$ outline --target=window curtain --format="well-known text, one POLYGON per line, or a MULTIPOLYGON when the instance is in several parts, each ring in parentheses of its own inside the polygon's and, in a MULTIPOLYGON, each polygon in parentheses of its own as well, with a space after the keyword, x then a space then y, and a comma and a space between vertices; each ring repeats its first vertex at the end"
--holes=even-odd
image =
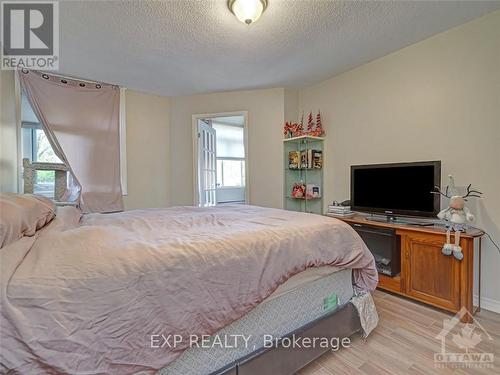
POLYGON ((78 81, 33 71, 23 70, 18 72, 21 87, 25 92, 38 118, 55 153, 70 169, 71 176, 64 199, 69 201, 78 200, 83 212, 112 212, 124 210, 120 180, 119 105, 119 87, 111 85, 78 81))
POLYGON ((213 122, 212 126, 216 131, 217 137, 216 141, 217 147, 217 158, 239 158, 243 159, 245 157, 244 148, 244 128, 241 126, 226 125, 213 122))

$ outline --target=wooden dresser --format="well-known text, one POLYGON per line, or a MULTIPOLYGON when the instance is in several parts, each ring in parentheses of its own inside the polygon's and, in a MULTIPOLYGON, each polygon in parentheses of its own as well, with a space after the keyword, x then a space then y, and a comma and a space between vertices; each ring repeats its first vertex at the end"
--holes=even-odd
MULTIPOLYGON (((476 256, 476 267, 480 277, 481 238, 485 233, 476 229, 471 229, 461 235, 461 245, 464 256, 463 260, 459 261, 452 256, 445 256, 441 251, 446 240, 446 230, 442 227, 434 226, 428 227, 372 221, 365 216, 359 215, 349 218, 340 219, 354 226, 388 227, 394 229, 400 240, 401 248, 401 269, 400 274, 392 277, 379 273, 379 288, 388 291, 455 313, 464 307, 473 314, 476 310, 473 305, 474 256, 476 256)), ((466 314, 463 320, 467 322, 471 318, 466 314)), ((480 286, 478 286, 478 295, 480 296, 480 286)))

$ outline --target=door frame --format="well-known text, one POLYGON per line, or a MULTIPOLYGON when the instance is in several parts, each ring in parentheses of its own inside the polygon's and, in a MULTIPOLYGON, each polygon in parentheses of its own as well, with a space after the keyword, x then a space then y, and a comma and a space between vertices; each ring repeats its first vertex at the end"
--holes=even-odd
POLYGON ((249 168, 248 145, 248 111, 234 111, 232 112, 224 112, 214 113, 196 114, 192 115, 192 137, 193 159, 193 203, 195 206, 199 206, 198 183, 198 120, 205 119, 211 119, 220 117, 239 116, 243 116, 244 120, 244 137, 245 159, 245 204, 249 204, 250 199, 249 190, 249 168))

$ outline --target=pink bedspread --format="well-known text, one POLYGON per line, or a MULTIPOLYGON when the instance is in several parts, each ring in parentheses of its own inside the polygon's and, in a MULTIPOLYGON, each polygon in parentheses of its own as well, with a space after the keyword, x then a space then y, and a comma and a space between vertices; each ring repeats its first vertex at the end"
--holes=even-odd
POLYGON ((3 371, 15 369, 24 374, 57 373, 82 374, 128 374, 143 370, 152 372, 166 366, 186 349, 187 341, 177 348, 151 348, 151 334, 179 334, 187 337, 192 334, 212 334, 245 314, 268 296, 291 276, 309 267, 328 265, 354 269, 355 287, 371 291, 376 287, 378 278, 373 257, 355 232, 347 225, 333 218, 274 209, 237 205, 203 209, 193 207, 141 210, 106 215, 94 214, 84 216, 79 223, 79 215, 73 207, 61 210, 54 222, 35 237, 25 237, 0 250, 1 278, 1 322, 0 364, 3 371))

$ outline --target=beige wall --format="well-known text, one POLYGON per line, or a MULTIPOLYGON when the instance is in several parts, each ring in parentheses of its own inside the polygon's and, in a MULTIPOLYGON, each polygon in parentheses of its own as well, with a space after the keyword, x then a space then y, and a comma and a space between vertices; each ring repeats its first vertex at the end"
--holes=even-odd
POLYGON ((16 118, 15 101, 14 78, 14 72, 2 70, 0 73, 0 192, 17 192, 18 161, 17 156, 17 135, 16 118))
MULTIPOLYGON (((327 131, 325 181, 325 204, 334 199, 340 200, 349 198, 349 165, 357 164, 428 160, 442 160, 443 185, 447 182, 446 176, 451 173, 455 176, 457 184, 463 186, 470 183, 485 194, 480 201, 473 199, 468 203, 477 216, 476 226, 484 227, 499 242, 500 240, 500 11, 491 14, 401 50, 300 92, 300 107, 306 111, 321 109, 327 131)), ((483 249, 483 295, 500 303, 500 279, 498 274, 500 267, 500 253, 485 239, 483 249)), ((395 188, 404 189, 404 184, 395 188)))
POLYGON ((282 207, 282 178, 283 174, 281 125, 284 120, 284 89, 279 89, 258 90, 231 92, 171 98, 171 194, 173 205, 193 205, 193 152, 192 129, 192 116, 196 114, 202 114, 241 111, 248 111, 248 136, 249 178, 250 182, 249 197, 251 204, 273 207, 282 207))
POLYGON ((294 122, 298 120, 299 98, 299 94, 298 90, 284 89, 284 121, 290 121, 294 122))
POLYGON ((128 193, 124 200, 126 209, 170 206, 170 166, 169 162, 170 156, 170 125, 169 121, 170 115, 170 98, 150 95, 127 89, 126 94, 127 166, 127 175, 128 193))

